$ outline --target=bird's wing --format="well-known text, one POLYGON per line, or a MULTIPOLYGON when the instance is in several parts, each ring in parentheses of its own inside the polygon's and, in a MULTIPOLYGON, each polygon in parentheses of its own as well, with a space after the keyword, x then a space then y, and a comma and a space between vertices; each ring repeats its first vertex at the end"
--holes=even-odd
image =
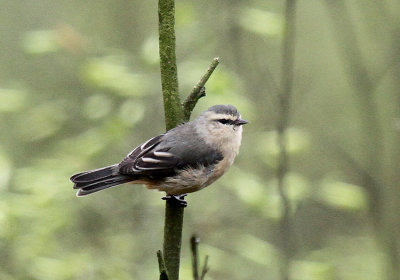
POLYGON ((192 140, 194 132, 188 129, 183 131, 182 126, 179 131, 173 130, 167 132, 169 137, 165 138, 165 134, 154 137, 136 148, 119 164, 119 173, 129 175, 129 174, 159 177, 167 176, 175 173, 177 169, 184 168, 188 166, 194 167, 202 165, 209 166, 214 164, 223 159, 223 154, 213 147, 209 146, 202 140, 197 138, 196 142, 192 140))
POLYGON ((177 156, 172 153, 168 152, 170 148, 166 147, 158 147, 161 141, 164 134, 162 134, 151 139, 147 141, 141 145, 135 148, 119 165, 119 172, 122 174, 134 174, 151 176, 155 176, 166 175, 174 172, 174 170, 177 166, 181 164, 181 159, 177 156))

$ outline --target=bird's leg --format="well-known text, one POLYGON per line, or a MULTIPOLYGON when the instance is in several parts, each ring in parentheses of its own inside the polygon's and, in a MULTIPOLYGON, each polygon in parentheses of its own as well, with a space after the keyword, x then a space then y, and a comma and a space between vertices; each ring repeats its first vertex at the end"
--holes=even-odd
POLYGON ((185 201, 184 197, 188 195, 187 194, 183 194, 179 195, 167 195, 161 199, 166 200, 172 201, 179 204, 180 206, 185 207, 187 206, 187 201, 185 201))

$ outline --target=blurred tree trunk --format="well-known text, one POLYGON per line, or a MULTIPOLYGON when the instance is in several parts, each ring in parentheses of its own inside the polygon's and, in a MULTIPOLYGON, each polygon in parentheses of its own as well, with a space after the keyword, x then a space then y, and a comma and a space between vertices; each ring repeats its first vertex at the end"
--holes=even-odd
MULTIPOLYGON (((378 77, 373 77, 367 67, 356 34, 355 28, 352 22, 347 6, 343 0, 326 0, 331 18, 333 22, 333 27, 343 61, 347 65, 348 74, 354 86, 359 103, 359 117, 362 125, 361 129, 360 146, 362 147, 363 155, 360 166, 355 167, 361 176, 361 184, 367 191, 369 198, 369 215, 377 235, 378 241, 388 257, 387 266, 387 279, 390 280, 400 279, 399 261, 400 255, 397 238, 393 233, 393 229, 386 214, 390 214, 387 203, 388 192, 390 192, 389 186, 379 183, 382 179, 383 149, 383 130, 379 119, 377 101, 376 103, 375 92, 382 75, 378 77)), ((386 65, 387 69, 383 70, 384 74, 390 66, 386 65)))
POLYGON ((287 0, 285 8, 285 20, 282 50, 281 84, 278 96, 278 108, 279 112, 276 127, 278 134, 278 142, 279 152, 277 172, 278 190, 282 203, 283 211, 280 223, 281 248, 282 248, 284 257, 281 269, 281 279, 285 280, 289 279, 290 264, 292 256, 295 252, 292 231, 290 202, 287 193, 285 181, 289 168, 289 160, 287 152, 287 136, 286 134, 289 123, 290 115, 290 108, 293 89, 294 67, 295 33, 296 0, 287 0))

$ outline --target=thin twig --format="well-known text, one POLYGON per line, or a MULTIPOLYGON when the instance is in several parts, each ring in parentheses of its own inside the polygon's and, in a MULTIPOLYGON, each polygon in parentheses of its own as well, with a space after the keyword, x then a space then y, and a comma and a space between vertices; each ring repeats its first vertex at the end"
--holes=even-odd
POLYGON ((199 271, 198 256, 198 250, 199 238, 195 235, 193 235, 190 240, 192 256, 192 265, 193 279, 195 280, 199 280, 199 271))
POLYGON ((158 262, 159 266, 160 278, 158 279, 163 280, 169 280, 168 275, 164 260, 161 250, 158 250, 157 253, 158 262))
POLYGON ((190 118, 191 113, 196 104, 200 98, 205 96, 205 91, 201 89, 203 89, 205 84, 208 80, 213 72, 215 70, 219 63, 219 58, 214 58, 212 62, 205 73, 194 87, 191 92, 188 96, 183 104, 184 116, 185 120, 189 120, 190 118))
POLYGON ((201 275, 200 280, 204 280, 206 274, 209 270, 208 263, 209 256, 207 254, 205 258, 204 264, 201 275))
POLYGON ((195 235, 193 235, 190 240, 192 256, 192 265, 193 279, 196 280, 204 280, 204 278, 206 274, 209 270, 208 264, 208 260, 209 256, 207 255, 205 258, 204 264, 202 268, 202 272, 199 278, 199 263, 198 250, 199 238, 195 235))

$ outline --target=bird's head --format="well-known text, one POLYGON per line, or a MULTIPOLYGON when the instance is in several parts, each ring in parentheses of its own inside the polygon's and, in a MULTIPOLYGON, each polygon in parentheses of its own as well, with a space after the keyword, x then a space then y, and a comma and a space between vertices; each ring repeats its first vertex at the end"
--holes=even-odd
POLYGON ((240 114, 234 106, 230 105, 216 105, 211 107, 206 111, 201 114, 196 120, 201 126, 204 133, 208 135, 209 138, 230 139, 240 137, 242 132, 242 125, 249 123, 246 120, 242 119, 240 114))

